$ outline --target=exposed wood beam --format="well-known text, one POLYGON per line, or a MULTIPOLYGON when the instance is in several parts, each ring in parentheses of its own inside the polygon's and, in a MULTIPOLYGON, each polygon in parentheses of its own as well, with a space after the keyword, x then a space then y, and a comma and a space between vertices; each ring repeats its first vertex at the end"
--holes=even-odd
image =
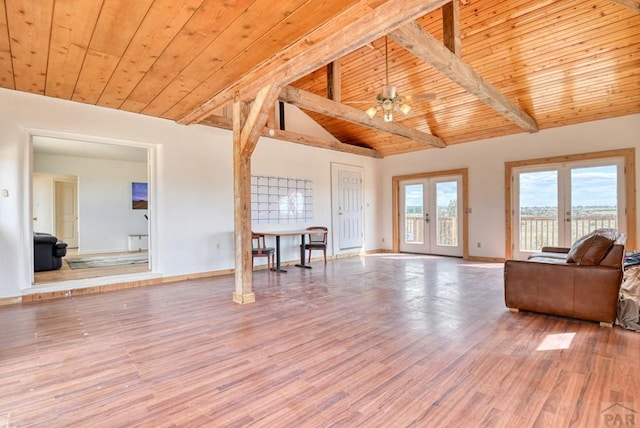
MULTIPOLYGON (((278 130, 271 127, 265 127, 262 131, 261 136, 308 146, 343 152, 363 156, 380 159, 384 157, 378 151, 369 148, 348 144, 313 136, 305 135, 289 131, 278 130)), ((233 130, 232 120, 228 118, 220 116, 213 115, 206 118, 199 123, 202 125, 207 125, 219 128, 233 130)))
POLYGON ((452 53, 429 34, 416 22, 410 22, 393 31, 389 35, 393 40, 472 94, 501 114, 509 119, 528 132, 538 132, 538 126, 534 119, 512 102, 498 90, 487 82, 473 69, 452 53))
POLYGON ((376 118, 371 119, 362 111, 291 86, 283 87, 280 95, 280 99, 302 108, 310 110, 324 115, 341 119, 353 123, 406 138, 432 146, 441 148, 447 146, 440 138, 394 122, 384 122, 383 120, 376 118))
POLYGON ((250 156, 255 148, 262 131, 269 117, 271 111, 273 111, 274 105, 280 91, 280 88, 273 85, 269 85, 259 91, 257 97, 252 104, 250 112, 242 129, 241 138, 243 153, 250 156))
POLYGON ((179 123, 188 124, 198 122, 211 114, 214 110, 231 101, 235 92, 241 91, 240 100, 252 99, 258 90, 274 82, 283 86, 293 82, 300 78, 374 40, 403 24, 426 14, 440 7, 450 0, 389 0, 363 14, 360 17, 345 24, 341 13, 311 34, 294 43, 259 66, 248 72, 190 113, 181 119, 179 123))
POLYGON ((305 135, 288 131, 277 130, 273 130, 273 136, 270 132, 268 135, 271 138, 295 143, 313 147, 343 152, 357 155, 370 157, 379 159, 384 157, 377 151, 372 149, 330 140, 318 137, 305 135))
POLYGON ((443 44, 453 53, 460 58, 461 52, 460 21, 459 20, 460 8, 458 0, 453 0, 449 3, 445 4, 442 8, 443 30, 443 44))
POLYGON ((640 1, 636 0, 611 0, 615 3, 619 5, 629 9, 635 12, 640 14, 640 1))
POLYGON ((337 102, 341 102, 341 59, 337 59, 327 65, 327 98, 337 102))

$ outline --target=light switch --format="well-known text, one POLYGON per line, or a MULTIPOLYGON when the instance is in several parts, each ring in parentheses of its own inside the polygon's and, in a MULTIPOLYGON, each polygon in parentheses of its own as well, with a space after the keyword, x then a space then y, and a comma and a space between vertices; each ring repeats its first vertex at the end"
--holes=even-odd
POLYGON ((2 189, 2 195, 3 197, 7 197, 9 196, 9 192, 8 189, 2 189))

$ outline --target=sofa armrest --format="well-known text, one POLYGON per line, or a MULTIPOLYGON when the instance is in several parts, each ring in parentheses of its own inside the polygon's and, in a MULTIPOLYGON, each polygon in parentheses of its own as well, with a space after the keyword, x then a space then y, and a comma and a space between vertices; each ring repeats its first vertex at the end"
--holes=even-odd
POLYGON ((49 234, 39 233, 34 233, 34 244, 48 244, 52 245, 57 243, 58 241, 57 237, 54 236, 49 234))
POLYGON ((614 244, 607 254, 604 259, 600 261, 600 266, 604 266, 621 270, 623 268, 625 251, 625 246, 622 244, 614 244))
POLYGON ((570 248, 559 247, 545 246, 540 250, 541 252, 558 253, 563 253, 568 254, 570 250, 570 248))

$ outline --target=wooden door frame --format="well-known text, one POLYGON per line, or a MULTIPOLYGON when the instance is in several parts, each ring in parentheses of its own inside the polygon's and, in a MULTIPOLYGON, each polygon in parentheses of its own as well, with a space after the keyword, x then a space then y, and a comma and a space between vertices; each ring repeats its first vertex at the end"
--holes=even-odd
POLYGON ((392 252, 399 252, 400 242, 399 223, 400 225, 400 181, 420 179, 435 178, 458 175, 462 177, 462 204, 461 208, 462 216, 462 258, 466 260, 469 259, 468 218, 468 168, 463 168, 459 169, 455 169, 411 174, 392 177, 392 217, 393 227, 392 252))
POLYGON ((626 249, 636 249, 636 193, 635 148, 623 149, 542 158, 505 162, 505 259, 512 259, 514 250, 512 217, 514 213, 512 201, 513 195, 513 170, 516 168, 548 165, 591 160, 598 160, 610 158, 624 158, 624 170, 626 214, 626 232, 627 236, 626 249))

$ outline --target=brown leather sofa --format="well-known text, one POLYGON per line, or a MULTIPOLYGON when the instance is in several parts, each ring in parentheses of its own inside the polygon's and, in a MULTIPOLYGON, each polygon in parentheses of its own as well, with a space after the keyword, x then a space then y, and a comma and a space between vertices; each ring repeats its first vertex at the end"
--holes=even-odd
POLYGON ((626 235, 611 229, 599 229, 575 242, 571 248, 544 247, 540 253, 534 253, 527 261, 507 260, 504 267, 504 289, 506 306, 513 310, 523 310, 575 318, 599 322, 603 325, 611 326, 615 321, 619 292, 623 277, 623 265, 626 235))

